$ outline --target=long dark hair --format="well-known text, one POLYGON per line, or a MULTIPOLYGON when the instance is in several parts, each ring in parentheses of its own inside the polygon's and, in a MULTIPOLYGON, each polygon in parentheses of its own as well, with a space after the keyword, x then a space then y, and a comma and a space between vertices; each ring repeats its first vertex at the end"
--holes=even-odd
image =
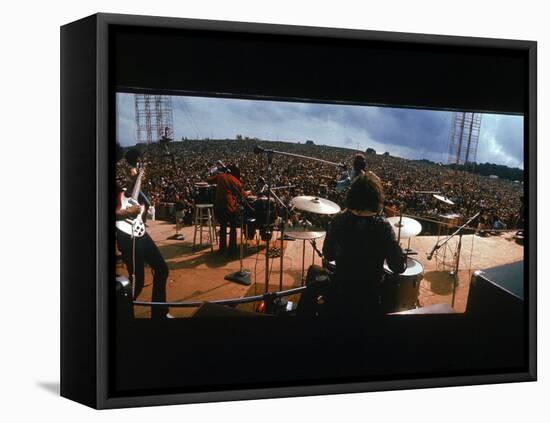
POLYGON ((378 212, 382 209, 384 202, 384 191, 380 180, 377 176, 370 172, 367 172, 356 177, 353 181, 347 194, 346 203, 347 208, 354 210, 363 210, 367 211, 378 212))

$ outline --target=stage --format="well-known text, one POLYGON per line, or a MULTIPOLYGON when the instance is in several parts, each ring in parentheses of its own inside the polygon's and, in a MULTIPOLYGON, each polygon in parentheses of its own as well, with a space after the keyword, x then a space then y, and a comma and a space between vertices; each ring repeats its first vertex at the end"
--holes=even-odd
MULTIPOLYGON (((243 267, 250 271, 251 286, 246 286, 224 280, 225 275, 239 270, 239 257, 229 257, 217 254, 218 245, 214 245, 214 253, 206 244, 195 251, 193 247, 193 227, 184 227, 179 231, 186 238, 182 241, 167 239, 175 234, 175 225, 164 221, 147 221, 147 231, 158 246, 170 269, 167 285, 167 302, 190 301, 209 301, 263 294, 265 290, 265 242, 260 242, 259 252, 254 240, 248 241, 248 248, 244 254, 243 267)), ((476 235, 463 235, 454 310, 458 312, 465 312, 471 276, 474 271, 523 260, 524 256, 524 247, 515 242, 513 231, 483 237, 476 235)), ((424 266, 424 276, 420 286, 419 303, 423 306, 444 303, 451 305, 454 279, 449 273, 458 238, 450 241, 448 250, 442 249, 431 260, 427 260, 427 254, 438 240, 438 236, 419 236, 411 239, 410 247, 419 253, 413 257, 424 266)), ((302 268, 302 255, 303 241, 284 241, 283 289, 301 286, 302 268)), ((270 291, 279 290, 280 257, 269 261, 271 266, 269 285, 270 291)), ((146 268, 145 277, 145 287, 137 300, 151 301, 152 273, 146 268)), ((311 245, 306 241, 305 248, 305 271, 313 261, 317 264, 321 263, 320 257, 314 255, 311 245)), ((178 308, 170 308, 170 313, 176 317, 189 317, 195 312, 196 308, 178 308)), ((148 317, 150 313, 149 307, 135 306, 135 317, 148 317)), ((118 260, 117 265, 117 274, 128 275, 125 266, 118 260)), ((323 242, 323 238, 317 240, 317 246, 321 251, 323 242)), ((280 241, 273 241, 272 246, 280 247, 280 241)), ((275 231, 273 240, 279 239, 279 233, 275 231)), ((407 247, 407 241, 403 240, 402 246, 407 247)))

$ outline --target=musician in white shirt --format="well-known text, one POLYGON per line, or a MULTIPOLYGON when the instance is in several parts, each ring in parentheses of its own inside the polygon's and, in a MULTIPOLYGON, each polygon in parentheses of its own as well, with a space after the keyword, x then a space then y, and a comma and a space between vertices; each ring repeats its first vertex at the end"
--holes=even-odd
MULTIPOLYGON (((140 236, 133 236, 117 228, 117 245, 122 254, 122 258, 126 266, 133 284, 134 300, 138 297, 143 289, 145 276, 145 264, 149 265, 153 274, 152 302, 166 302, 166 284, 169 272, 168 267, 158 248, 147 232, 140 236)), ((133 182, 137 173, 135 168, 138 155, 133 148, 125 155, 130 166, 128 170, 130 185, 125 191, 122 187, 118 187, 115 214, 116 221, 136 218, 142 211, 141 205, 133 205, 127 208, 122 208, 123 198, 127 192, 132 192, 133 182)), ((162 306, 152 306, 150 316, 154 319, 160 319, 173 317, 168 312, 168 307, 162 306)))

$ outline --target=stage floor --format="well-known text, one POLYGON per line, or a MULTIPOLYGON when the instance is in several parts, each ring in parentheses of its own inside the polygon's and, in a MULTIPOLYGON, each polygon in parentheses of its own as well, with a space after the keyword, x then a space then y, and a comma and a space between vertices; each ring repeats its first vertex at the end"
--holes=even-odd
MULTIPOLYGON (((186 238, 182 241, 167 239, 175 233, 175 225, 162 221, 149 221, 147 231, 157 244, 169 267, 170 271, 167 287, 167 301, 197 301, 236 298, 263 293, 265 289, 265 243, 261 242, 259 253, 255 241, 248 241, 249 247, 244 257, 243 268, 250 270, 252 285, 246 286, 224 280, 225 275, 239 270, 239 258, 230 258, 216 253, 219 246, 215 245, 213 253, 207 245, 193 251, 193 227, 185 227, 180 232, 186 238)), ((523 246, 516 243, 513 237, 514 232, 504 232, 499 235, 484 237, 476 235, 463 235, 454 310, 458 312, 465 312, 471 276, 474 271, 523 260, 524 252, 523 246)), ((427 254, 437 242, 438 236, 422 236, 411 239, 410 247, 419 253, 413 257, 424 266, 424 275, 420 287, 419 301, 422 306, 443 303, 452 304, 453 278, 449 273, 450 267, 457 244, 457 240, 451 240, 448 249, 441 249, 438 255, 428 261, 427 254)), ((283 278, 283 289, 300 286, 302 274, 302 255, 303 241, 284 241, 283 278)), ((275 258, 270 263, 270 290, 279 290, 280 258, 275 258)), ((144 301, 151 301, 152 273, 146 269, 145 287, 138 299, 144 301)), ((320 258, 314 255, 311 245, 305 242, 305 270, 314 261, 320 265, 320 258)), ((193 314, 197 308, 171 308, 170 313, 177 317, 186 317, 193 314)), ((135 317, 146 317, 150 315, 149 307, 135 306, 135 317)), ((117 273, 128 275, 124 266, 120 261, 117 265, 117 273)), ((317 246, 321 251, 323 243, 323 238, 317 240, 317 246)), ((280 248, 280 240, 271 244, 280 248)), ((273 240, 278 239, 280 233, 276 232, 273 240)), ((406 247, 407 243, 405 239, 401 246, 406 247)))

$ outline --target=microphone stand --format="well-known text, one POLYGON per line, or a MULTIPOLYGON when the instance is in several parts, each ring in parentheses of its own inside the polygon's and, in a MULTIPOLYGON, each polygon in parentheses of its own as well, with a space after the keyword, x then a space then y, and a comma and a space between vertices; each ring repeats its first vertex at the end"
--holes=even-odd
POLYGON ((250 274, 250 270, 246 269, 243 269, 243 261, 244 247, 243 249, 244 241, 244 227, 245 213, 244 215, 245 205, 248 209, 254 210, 244 196, 237 190, 233 187, 233 192, 239 200, 240 224, 240 266, 239 271, 228 274, 223 278, 226 280, 244 285, 251 285, 250 274))
MULTIPOLYGON (((265 294, 269 291, 269 253, 271 234, 270 216, 271 210, 272 181, 272 169, 273 151, 267 149, 266 153, 267 157, 268 169, 267 194, 267 201, 266 224, 266 228, 265 233, 266 239, 265 262, 265 294)), ((282 257, 282 250, 281 255, 282 257)))
POLYGON ((265 153, 269 155, 277 154, 280 155, 292 157, 300 158, 308 160, 315 161, 335 166, 343 168, 347 167, 345 164, 332 162, 318 158, 291 153, 273 150, 269 150, 255 145, 254 149, 254 153, 257 154, 265 153))
POLYGON ((266 237, 266 247, 265 286, 265 293, 267 293, 269 289, 269 240, 271 233, 269 222, 270 220, 270 201, 272 193, 272 163, 274 154, 291 157, 294 157, 319 162, 330 165, 345 168, 345 164, 332 162, 312 157, 291 153, 278 151, 255 146, 254 149, 254 154, 266 154, 268 167, 267 168, 268 173, 267 188, 268 203, 267 208, 266 237))
POLYGON ((450 235, 441 242, 437 242, 428 255, 428 260, 431 260, 435 252, 450 241, 454 236, 458 234, 459 236, 457 251, 455 255, 455 261, 453 271, 452 271, 454 279, 453 282, 453 287, 452 300, 451 307, 454 307, 455 300, 456 294, 456 290, 458 282, 458 271, 459 265, 463 231, 474 220, 482 213, 480 211, 473 216, 464 224, 458 228, 455 232, 450 235))
POLYGON ((226 280, 244 285, 251 285, 250 274, 250 270, 243 269, 243 247, 244 217, 244 208, 242 203, 244 202, 244 197, 241 197, 240 206, 239 205, 241 218, 240 219, 240 267, 239 271, 228 274, 223 278, 226 280))

